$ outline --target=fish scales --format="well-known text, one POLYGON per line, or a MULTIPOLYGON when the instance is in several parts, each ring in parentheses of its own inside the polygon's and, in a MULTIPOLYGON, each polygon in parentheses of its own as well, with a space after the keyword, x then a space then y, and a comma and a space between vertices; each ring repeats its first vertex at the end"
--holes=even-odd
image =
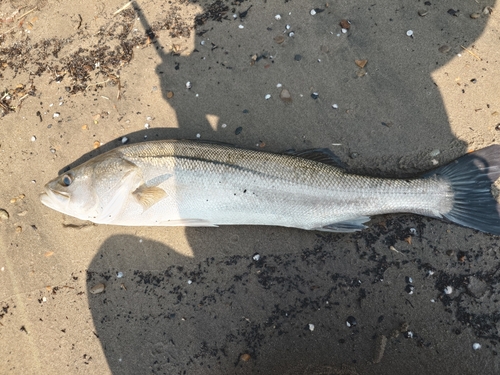
MULTIPOLYGON (((436 217, 450 216, 457 202, 453 179, 439 173, 416 179, 390 179, 362 176, 346 173, 342 168, 299 156, 241 149, 225 145, 188 141, 155 141, 122 146, 87 162, 68 173, 72 184, 78 185, 78 174, 92 174, 92 181, 105 181, 106 188, 96 183, 98 200, 94 205, 91 214, 83 213, 74 216, 100 223, 124 225, 170 225, 205 226, 228 225, 272 225, 334 231, 350 231, 362 229, 369 216, 386 213, 407 212, 436 217), (109 165, 95 174, 97 165, 104 163, 109 165), (111 197, 113 188, 121 191, 119 197, 111 197)), ((54 195, 49 182, 46 195, 54 195)), ((41 202, 49 202, 46 197, 41 202)))

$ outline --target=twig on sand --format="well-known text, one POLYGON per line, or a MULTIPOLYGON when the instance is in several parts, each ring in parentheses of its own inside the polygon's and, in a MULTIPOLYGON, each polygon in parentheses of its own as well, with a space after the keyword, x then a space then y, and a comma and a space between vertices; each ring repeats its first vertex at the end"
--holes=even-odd
POLYGON ((127 3, 119 9, 113 13, 113 17, 114 16, 121 12, 131 5, 133 2, 134 1, 130 1, 127 3))
POLYGON ((461 48, 466 51, 473 56, 479 60, 482 61, 482 58, 481 58, 470 50, 461 45, 461 48))

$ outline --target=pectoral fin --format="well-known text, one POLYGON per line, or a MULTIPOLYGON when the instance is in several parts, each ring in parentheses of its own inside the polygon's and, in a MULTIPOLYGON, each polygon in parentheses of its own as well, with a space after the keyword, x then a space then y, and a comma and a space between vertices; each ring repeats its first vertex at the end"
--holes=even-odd
POLYGON ((135 190, 132 194, 143 207, 145 211, 152 206, 157 203, 167 195, 165 191, 159 187, 151 186, 149 187, 143 184, 135 190))

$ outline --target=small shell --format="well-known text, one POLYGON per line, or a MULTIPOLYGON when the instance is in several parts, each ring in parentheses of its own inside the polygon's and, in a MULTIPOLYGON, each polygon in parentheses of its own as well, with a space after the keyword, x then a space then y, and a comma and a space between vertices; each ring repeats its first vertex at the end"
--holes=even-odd
POLYGON ((0 222, 2 221, 6 221, 8 220, 10 216, 8 212, 6 210, 2 209, 0 209, 0 222))
POLYGON ((95 285, 90 289, 90 293, 93 294, 99 294, 105 291, 105 285, 102 283, 100 283, 95 285))

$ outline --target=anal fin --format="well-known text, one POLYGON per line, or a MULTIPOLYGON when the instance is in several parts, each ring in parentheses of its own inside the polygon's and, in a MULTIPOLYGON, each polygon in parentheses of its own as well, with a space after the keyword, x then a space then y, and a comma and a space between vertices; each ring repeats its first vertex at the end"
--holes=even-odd
POLYGON ((343 221, 330 224, 319 228, 315 228, 315 230, 323 231, 336 232, 344 232, 346 233, 359 231, 364 229, 367 227, 363 224, 371 219, 367 216, 362 216, 356 218, 343 221))

